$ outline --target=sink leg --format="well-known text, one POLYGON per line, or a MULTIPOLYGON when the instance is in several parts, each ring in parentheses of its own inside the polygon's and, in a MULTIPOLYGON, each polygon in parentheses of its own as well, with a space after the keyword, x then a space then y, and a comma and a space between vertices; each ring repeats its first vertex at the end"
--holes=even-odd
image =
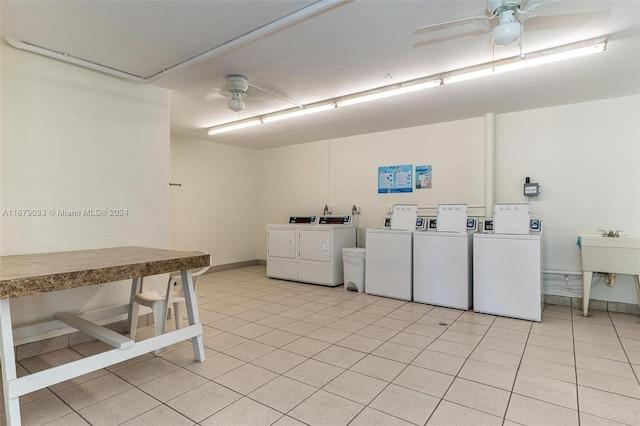
POLYGON ((639 307, 640 305, 640 275, 636 275, 635 278, 636 291, 639 307))
POLYGON ((593 273, 592 271, 583 271, 583 314, 586 318, 588 315, 588 311, 590 295, 592 277, 593 273))

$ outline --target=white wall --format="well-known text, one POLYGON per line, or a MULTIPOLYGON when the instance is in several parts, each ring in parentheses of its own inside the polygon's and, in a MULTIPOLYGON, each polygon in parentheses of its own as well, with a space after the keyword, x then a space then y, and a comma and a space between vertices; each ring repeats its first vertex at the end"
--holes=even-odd
MULTIPOLYGON (((362 213, 359 217, 359 245, 364 246, 364 228, 382 226, 387 206, 396 203, 415 203, 421 206, 436 206, 440 203, 463 203, 479 206, 484 204, 484 117, 466 120, 349 137, 339 139, 260 151, 260 211, 266 213, 260 217, 258 244, 258 259, 266 259, 266 224, 271 223, 285 223, 289 215, 297 214, 322 214, 324 204, 332 205, 334 215, 350 214, 354 203, 362 208, 362 213), (398 164, 433 165, 433 188, 403 194, 377 194, 378 167, 398 164)), ((434 214, 434 210, 421 210, 421 214, 434 214)), ((480 212, 484 214, 484 209, 475 209, 480 212)))
MULTIPOLYGON (((11 48, 3 42, 0 47, 1 63, 1 162, 0 209, 46 209, 47 217, 28 217, 0 216, 0 254, 7 255, 133 245, 168 248, 169 239, 169 91, 155 87, 140 85, 11 48), (54 217, 49 210, 68 209, 112 209, 128 209, 126 217, 54 217)), ((15 323, 19 324, 50 317, 54 312, 62 310, 81 311, 123 303, 128 300, 129 287, 122 282, 40 295, 11 300, 15 323)))
POLYGON ((256 224, 258 189, 257 152, 206 141, 171 135, 171 182, 182 184, 171 188, 171 230, 170 235, 171 247, 176 249, 203 250, 211 253, 213 265, 220 265, 256 259, 256 224))
MULTIPOLYGON (((640 126, 638 120, 640 116, 640 96, 628 97, 498 115, 496 119, 496 202, 516 202, 527 201, 521 191, 526 176, 541 184, 541 195, 530 202, 533 216, 543 219, 543 269, 566 271, 581 271, 580 252, 576 244, 578 233, 595 232, 599 229, 625 230, 628 235, 640 235, 640 126)), ((617 285, 611 289, 601 282, 594 287, 591 294, 592 299, 637 303, 632 278, 628 276, 619 276, 617 285)), ((567 287, 564 277, 547 277, 547 293, 552 294, 581 296, 580 277, 569 277, 571 287, 567 287)))

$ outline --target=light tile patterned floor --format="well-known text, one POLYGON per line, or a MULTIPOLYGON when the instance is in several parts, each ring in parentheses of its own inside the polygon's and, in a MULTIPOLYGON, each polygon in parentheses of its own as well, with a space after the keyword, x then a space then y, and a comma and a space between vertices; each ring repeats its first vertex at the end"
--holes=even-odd
MULTIPOLYGON (((205 363, 194 362, 188 341, 168 348, 162 358, 147 355, 20 398, 24 424, 177 425, 468 425, 640 425, 640 316, 592 311, 589 319, 570 307, 546 306, 541 324, 365 295, 334 288, 266 279, 264 267, 256 266, 202 276, 197 289, 207 356, 205 363)), ((20 371, 35 371, 105 349, 102 343, 88 343, 22 361, 20 371)), ((154 329, 145 326, 138 331, 140 340, 151 335, 154 329)))

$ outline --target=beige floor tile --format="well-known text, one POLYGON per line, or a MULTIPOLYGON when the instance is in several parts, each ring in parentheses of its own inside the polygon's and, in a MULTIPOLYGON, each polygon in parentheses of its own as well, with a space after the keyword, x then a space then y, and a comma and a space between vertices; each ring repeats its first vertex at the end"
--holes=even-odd
POLYGON ((618 336, 609 336, 594 332, 588 332, 574 331, 574 338, 576 342, 576 352, 578 349, 578 342, 594 345, 604 346, 612 348, 621 349, 621 345, 618 336))
POLYGON ((434 306, 415 302, 410 302, 396 308, 397 310, 410 312, 422 314, 421 316, 427 313, 434 308, 434 306))
POLYGON ((640 322, 635 324, 624 324, 624 326, 616 326, 616 330, 619 337, 631 339, 637 341, 640 345, 640 322))
POLYGON ((214 381, 224 386, 241 394, 245 395, 256 389, 275 378, 277 374, 265 369, 252 364, 246 364, 216 378, 214 381))
POLYGON ((532 323, 531 321, 509 318, 501 317, 497 317, 491 326, 494 327, 529 333, 532 323))
MULTIPOLYGON (((81 359, 85 356, 92 355, 94 353, 81 354, 69 348, 65 348, 29 358, 23 359, 19 362, 29 373, 33 373, 81 359)), ((104 344, 98 346, 96 347, 101 349, 95 353, 103 352, 105 349, 104 344)), ((90 347, 89 345, 79 345, 75 347, 79 349, 90 347)), ((112 349, 109 345, 107 349, 112 349)))
POLYGON ((458 320, 449 326, 449 330, 463 332, 480 336, 484 336, 488 330, 490 326, 486 325, 469 322, 462 320, 458 320))
POLYGON ((380 315, 371 314, 360 311, 357 311, 343 318, 348 321, 355 321, 366 324, 372 324, 383 317, 380 315))
POLYGON ((309 359, 285 373, 285 376, 305 383, 320 389, 344 371, 344 369, 339 367, 312 359, 309 359))
POLYGON ((326 342, 306 337, 302 337, 288 344, 283 346, 282 349, 291 352, 307 357, 311 357, 317 354, 332 345, 326 342))
POLYGON ((533 358, 523 358, 519 370, 533 374, 547 377, 571 383, 576 383, 576 371, 575 367, 537 359, 533 358))
POLYGON ((459 377, 473 381, 505 390, 511 391, 514 383, 517 370, 514 368, 510 368, 471 359, 468 359, 458 374, 459 377))
POLYGON ((574 354, 570 352, 541 347, 533 345, 528 345, 525 349, 523 357, 526 358, 531 358, 573 366, 575 365, 575 361, 574 354))
POLYGON ((349 426, 370 426, 374 425, 387 426, 411 426, 412 424, 396 417, 391 416, 382 412, 365 406, 365 409, 358 414, 355 419, 349 423, 349 426))
POLYGON ((486 348, 502 352, 520 356, 522 355, 526 347, 525 343, 521 343, 488 336, 485 335, 480 343, 478 347, 482 348, 486 348))
POLYGON ((319 390, 287 414, 311 426, 318 425, 347 425, 364 407, 357 403, 321 390, 319 390))
MULTIPOLYGON (((168 352, 167 351, 163 352, 162 358, 167 361, 178 366, 183 367, 199 361, 196 361, 194 358, 193 348, 190 342, 183 347, 179 349, 168 352)), ((205 347, 205 359, 217 353, 217 352, 209 348, 205 347)))
POLYGON ((305 424, 291 417, 287 416, 282 416, 279 420, 275 422, 272 426, 305 426, 305 424))
POLYGON ((337 345, 345 347, 362 352, 367 353, 371 352, 385 342, 382 340, 373 338, 354 334, 349 336, 337 343, 337 345))
POLYGON ((577 410, 577 396, 575 384, 565 382, 546 377, 520 371, 517 375, 513 392, 525 396, 537 399, 568 408, 573 410, 577 410))
POLYGON ((428 394, 435 397, 440 398, 445 394, 455 377, 450 375, 410 365, 393 380, 394 384, 424 393, 428 394))
POLYGON ((441 327, 437 326, 422 324, 416 322, 405 328, 403 331, 408 333, 417 334, 421 336, 430 337, 434 339, 438 338, 446 329, 445 327, 441 327))
POLYGON ((385 316, 395 310, 395 308, 381 306, 379 305, 370 305, 360 310, 360 312, 368 313, 376 315, 385 316))
POLYGON ((482 425, 491 426, 493 425, 498 426, 502 426, 502 418, 498 417, 464 406, 444 400, 442 400, 427 423, 427 426, 449 426, 453 425, 460 426, 478 426, 482 425))
POLYGON ((302 321, 312 323, 318 325, 325 326, 339 320, 335 317, 321 312, 316 312, 302 319, 302 321))
POLYGON ((370 325, 354 333, 357 335, 373 338, 378 340, 385 341, 391 338, 399 332, 393 329, 382 327, 375 325, 370 325))
POLYGON ((506 340, 511 342, 523 344, 527 342, 529 332, 525 332, 521 331, 506 329, 493 326, 486 332, 486 337, 491 337, 496 338, 502 340, 506 340))
POLYGON ((334 365, 345 369, 349 368, 367 355, 365 353, 344 347, 333 345, 313 357, 313 359, 334 365))
POLYGON ((475 346, 452 342, 438 339, 428 346, 428 350, 466 358, 473 352, 475 346))
POLYGON ((522 358, 522 356, 494 350, 479 346, 472 353, 469 358, 472 359, 487 362, 492 364, 499 365, 510 368, 517 368, 522 358))
POLYGON ((457 375, 465 361, 465 358, 447 354, 445 353, 437 352, 426 349, 413 360, 410 364, 451 375, 457 375))
MULTIPOLYGON (((58 420, 72 413, 72 410, 62 401, 54 395, 48 395, 47 397, 26 403, 21 403, 20 410, 22 423, 25 425, 38 425, 53 421, 58 420)), ((5 419, 4 410, 3 408, 3 420, 5 419)))
POLYGON ((245 362, 236 358, 227 355, 222 353, 217 353, 212 356, 208 357, 206 361, 201 363, 196 362, 185 367, 187 369, 195 373, 208 379, 213 379, 246 363, 245 362))
POLYGON ((295 334, 286 332, 281 330, 274 330, 253 339, 256 341, 274 347, 279 348, 301 337, 295 334))
POLYGON ((495 416, 504 417, 509 400, 510 392, 493 387, 463 379, 458 377, 453 382, 444 397, 445 400, 452 402, 490 414, 495 416))
POLYGON ((232 330, 231 333, 235 334, 248 339, 253 339, 257 337, 267 333, 273 330, 272 328, 267 326, 255 323, 249 323, 249 324, 242 326, 232 330))
POLYGON ((301 336, 305 336, 314 331, 323 327, 319 325, 302 321, 294 321, 290 323, 281 327, 280 326, 280 330, 295 334, 301 336))
POLYGON ((279 374, 282 374, 308 359, 303 356, 290 352, 278 349, 277 349, 253 361, 252 364, 256 365, 279 374))
POLYGON ((374 399, 389 383, 378 379, 377 379, 352 371, 345 371, 322 388, 323 390, 359 403, 366 405, 374 399))
POLYGON ((626 362, 627 358, 620 342, 618 340, 618 344, 616 347, 612 346, 608 346, 592 343, 588 343, 580 341, 575 341, 575 350, 576 354, 586 355, 618 361, 626 362))
POLYGON ((276 349, 272 347, 255 341, 250 340, 223 351, 226 354, 242 360, 248 362, 252 361, 276 349))
POLYGON ((471 311, 465 311, 457 320, 483 325, 490 326, 494 321, 497 317, 489 314, 478 313, 471 311))
POLYGON ((279 315, 296 320, 299 320, 309 316, 315 312, 313 312, 295 307, 281 312, 280 311, 279 315))
POLYGON ((177 369, 178 366, 160 357, 156 357, 150 360, 117 371, 116 374, 123 379, 136 386, 144 383, 166 374, 177 369))
POLYGON ((248 395, 250 398, 260 402, 265 405, 281 412, 286 413, 315 392, 316 388, 295 380, 282 376, 280 376, 248 395))
MULTIPOLYGON (((208 323, 207 325, 215 328, 221 330, 228 332, 245 325, 249 324, 250 322, 238 318, 232 317, 227 317, 222 319, 208 323)), ((249 308, 244 308, 245 311, 249 308)))
POLYGON ((370 407, 390 415, 397 417, 415 424, 424 424, 435 409, 439 400, 431 396, 396 385, 391 384, 386 388, 370 403, 370 407))
POLYGON ((175 411, 165 405, 160 405, 122 424, 128 426, 148 426, 152 425, 157 426, 181 426, 194 425, 193 421, 175 411))
MULTIPOLYGON (((413 323, 413 321, 409 321, 402 319, 397 318, 393 318, 389 316, 386 316, 373 323, 374 326, 378 326, 388 328, 393 330, 400 331, 404 330, 405 328, 413 323)), ((405 313, 405 315, 412 315, 409 313, 405 313)), ((393 312, 389 314, 390 316, 393 312)))
POLYGON ((241 398, 241 395, 218 384, 213 382, 208 382, 201 386, 193 389, 167 402, 167 405, 183 415, 197 422, 199 422, 210 416, 228 405, 241 398))
POLYGON ((635 376, 631 378, 617 376, 613 376, 607 373, 577 368, 577 374, 578 384, 582 386, 593 388, 638 399, 638 403, 640 406, 640 385, 637 378, 635 376))
POLYGON ((185 369, 178 369, 169 373, 147 382, 139 386, 140 389, 162 402, 165 402, 204 384, 207 380, 203 377, 196 374, 185 369))
MULTIPOLYGON (((83 419, 80 415, 75 412, 69 414, 59 418, 53 421, 45 423, 48 426, 86 426, 91 425, 87 421, 83 419)), ((26 422, 23 415, 23 421, 25 425, 30 423, 26 422)), ((2 424, 5 425, 4 421, 2 424)), ((190 423, 193 424, 193 422, 190 423)))
POLYGON ((386 315, 387 318, 395 319, 407 322, 410 324, 414 322, 423 316, 423 314, 414 312, 410 312, 406 310, 402 310, 401 307, 393 311, 386 315))
POLYGON ((463 311, 458 310, 449 308, 441 307, 435 307, 427 313, 427 315, 439 318, 445 318, 452 321, 458 319, 462 315, 463 311))
POLYGON ((421 349, 425 348, 434 341, 434 338, 419 335, 405 332, 401 332, 397 334, 392 338, 388 342, 399 344, 416 348, 421 349))
POLYGON ((334 344, 348 336, 350 333, 343 331, 326 327, 323 327, 308 334, 307 337, 329 343, 334 344))
POLYGON ((332 306, 329 307, 321 311, 322 313, 333 316, 339 318, 343 318, 355 312, 351 309, 348 309, 332 306))
POLYGON ((562 425, 578 425, 578 415, 577 411, 528 397, 516 394, 512 394, 505 418, 519 424, 537 426, 562 425))
POLYGON ((134 388, 84 408, 77 412, 92 425, 114 425, 122 423, 148 411, 161 404, 158 401, 139 390, 134 388))
POLYGON ((371 355, 374 355, 393 360, 405 363, 410 363, 421 351, 420 349, 394 343, 386 342, 373 351, 371 355))
POLYGON ((224 426, 232 425, 239 426, 248 425, 255 426, 266 426, 270 425, 281 417, 283 414, 248 398, 244 397, 222 409, 210 417, 200 422, 201 426, 211 426, 215 425, 224 426))
POLYGON ((580 426, 621 426, 625 424, 617 422, 612 420, 606 419, 588 414, 583 412, 579 412, 580 422, 580 426))
POLYGON ((271 315, 255 322, 258 324, 264 325, 273 328, 279 328, 293 322, 293 320, 289 318, 278 315, 271 315))
POLYGON ((438 340, 443 340, 468 345, 475 346, 479 344, 482 338, 482 336, 476 334, 468 333, 463 331, 453 330, 449 327, 446 331, 439 336, 438 340))
POLYGON ((531 334, 540 334, 555 337, 573 339, 573 332, 570 321, 559 320, 555 319, 550 319, 545 322, 537 323, 532 324, 531 330, 531 334))
POLYGON ((86 382, 73 387, 58 392, 58 396, 67 404, 76 411, 118 394, 131 390, 133 386, 115 375, 111 373, 86 382))
POLYGON ((203 339, 204 346, 212 349, 218 351, 223 351, 239 344, 243 343, 247 341, 247 339, 233 334, 224 332, 224 333, 216 335, 215 336, 203 339))
POLYGON ((372 355, 368 355, 359 361, 349 369, 375 378, 390 382, 408 365, 399 362, 372 355))
POLYGON ((629 351, 636 352, 640 352, 640 340, 631 339, 623 337, 621 337, 620 340, 624 350, 628 352, 629 351))
POLYGON ((634 373, 629 362, 618 361, 581 354, 576 354, 576 366, 580 368, 605 373, 616 376, 630 378, 634 378, 634 373))
POLYGON ((571 352, 575 351, 574 350, 574 345, 572 339, 561 338, 531 333, 527 342, 527 345, 533 345, 560 350, 571 352))
MULTIPOLYGON (((66 381, 65 381, 49 387, 53 392, 58 393, 63 390, 73 387, 86 382, 111 373, 105 369, 101 369, 66 381)), ((31 393, 26 395, 20 399, 22 402, 27 395, 32 395, 35 393, 31 393)), ((22 377, 19 373, 17 377, 22 377)), ((1 382, 0 384, 0 390, 2 387, 1 382)))

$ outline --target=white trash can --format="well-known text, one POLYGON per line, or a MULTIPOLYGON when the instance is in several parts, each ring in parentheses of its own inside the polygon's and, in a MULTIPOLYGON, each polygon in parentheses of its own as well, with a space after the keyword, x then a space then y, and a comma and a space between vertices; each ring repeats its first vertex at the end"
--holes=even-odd
POLYGON ((366 249, 362 248, 342 248, 343 255, 344 275, 344 288, 351 291, 364 292, 365 280, 365 259, 366 249))

